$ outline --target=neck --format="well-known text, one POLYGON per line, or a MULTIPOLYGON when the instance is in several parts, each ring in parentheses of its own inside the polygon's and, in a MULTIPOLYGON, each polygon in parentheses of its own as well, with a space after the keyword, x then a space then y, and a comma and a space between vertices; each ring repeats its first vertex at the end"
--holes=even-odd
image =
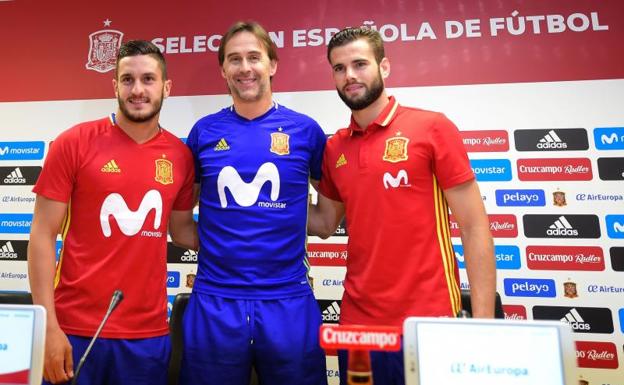
POLYGON ((239 98, 234 97, 233 102, 234 108, 237 114, 247 119, 251 120, 260 116, 266 113, 273 105, 272 93, 268 92, 258 100, 252 101, 246 101, 239 98))
POLYGON ((387 105, 389 102, 385 89, 380 96, 380 97, 367 107, 361 110, 352 110, 353 118, 360 128, 365 130, 379 115, 387 105))
POLYGON ((158 122, 159 115, 154 116, 154 118, 144 122, 135 122, 130 120, 118 109, 115 115, 115 123, 132 139, 139 144, 145 143, 157 135, 160 130, 160 126, 158 122))

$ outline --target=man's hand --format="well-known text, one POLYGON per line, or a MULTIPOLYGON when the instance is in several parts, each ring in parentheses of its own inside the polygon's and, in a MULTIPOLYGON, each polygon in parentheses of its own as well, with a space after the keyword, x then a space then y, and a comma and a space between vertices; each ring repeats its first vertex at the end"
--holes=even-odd
POLYGON ((45 353, 44 362, 44 373, 43 375, 45 380, 54 383, 59 383, 66 382, 72 379, 74 374, 73 369, 72 347, 65 334, 58 326, 47 329, 46 334, 45 353))

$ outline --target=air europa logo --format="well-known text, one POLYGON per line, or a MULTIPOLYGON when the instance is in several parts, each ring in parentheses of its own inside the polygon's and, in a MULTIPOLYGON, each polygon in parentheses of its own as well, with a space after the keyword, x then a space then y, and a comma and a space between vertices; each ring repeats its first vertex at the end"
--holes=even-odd
POLYGON ((570 128, 568 129, 522 129, 514 131, 515 146, 518 151, 557 151, 586 150, 589 148, 588 139, 586 130, 581 128, 570 128))
POLYGON ((487 130, 483 131, 459 131, 465 148, 467 152, 505 152, 509 150, 508 132, 504 130, 487 130))
POLYGON ((231 166, 224 167, 220 172, 217 179, 218 193, 222 209, 228 207, 228 202, 225 191, 227 187, 238 206, 249 207, 255 204, 258 200, 261 190, 265 183, 269 182, 271 186, 270 198, 272 202, 258 202, 258 206, 262 207, 277 208, 286 208, 286 203, 276 202, 279 197, 280 189, 280 179, 279 172, 274 163, 266 162, 260 166, 253 180, 248 183, 244 182, 235 168, 231 166))
MULTIPOLYGON (((110 216, 114 217, 122 233, 127 236, 134 236, 141 230, 148 214, 151 210, 155 210, 153 229, 156 230, 160 227, 161 222, 163 202, 160 193, 156 190, 150 190, 144 196, 137 211, 130 210, 121 195, 117 193, 112 193, 107 196, 102 204, 100 212, 100 222, 102 231, 105 237, 110 237, 112 234, 110 223, 110 216)), ((145 230, 141 232, 141 236, 154 237, 162 237, 163 233, 159 231, 150 231, 145 230)))
POLYGON ((518 178, 522 181, 584 181, 591 180, 593 176, 592 172, 591 161, 587 158, 532 158, 530 159, 518 159, 517 166, 518 178))

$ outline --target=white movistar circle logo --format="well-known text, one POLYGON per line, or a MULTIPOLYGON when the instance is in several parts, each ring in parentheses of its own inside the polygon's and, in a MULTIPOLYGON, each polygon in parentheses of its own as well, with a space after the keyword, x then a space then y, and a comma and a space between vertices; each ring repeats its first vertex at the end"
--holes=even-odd
POLYGON ((270 182, 271 186, 270 198, 274 202, 279 198, 280 186, 280 179, 277 167, 272 162, 268 162, 261 165, 254 178, 250 183, 245 183, 240 176, 236 169, 231 166, 224 167, 219 174, 217 180, 217 185, 220 202, 222 208, 226 208, 228 204, 225 189, 228 188, 235 201, 239 206, 248 207, 253 205, 257 202, 261 189, 265 183, 270 182))
POLYGON ((406 170, 400 169, 396 177, 388 172, 384 173, 383 178, 383 182, 385 189, 389 189, 389 187, 396 188, 400 186, 409 186, 408 177, 406 170))
MULTIPOLYGON (((163 204, 161 194, 156 190, 150 190, 144 196, 137 211, 130 210, 122 196, 117 193, 112 193, 105 198, 100 211, 100 222, 103 234, 107 237, 111 236, 110 216, 114 217, 122 233, 127 236, 134 236, 141 230, 148 214, 151 210, 155 210, 153 229, 156 230, 160 228, 163 204)), ((142 231, 141 236, 159 237, 163 234, 158 231, 142 231)))

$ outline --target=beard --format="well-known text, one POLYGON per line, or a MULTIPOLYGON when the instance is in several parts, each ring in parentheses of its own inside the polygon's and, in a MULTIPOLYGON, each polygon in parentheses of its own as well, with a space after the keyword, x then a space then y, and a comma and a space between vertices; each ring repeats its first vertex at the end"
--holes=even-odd
POLYGON ((362 96, 350 98, 343 92, 337 88, 338 95, 345 104, 352 110, 360 110, 364 109, 370 105, 374 102, 380 97, 384 90, 384 86, 382 80, 380 72, 375 80, 371 83, 370 87, 365 84, 365 92, 362 96))
POLYGON ((119 108, 123 115, 130 121, 136 123, 141 123, 146 122, 152 119, 159 114, 161 110, 164 98, 162 96, 163 94, 161 93, 161 97, 150 104, 154 108, 150 111, 136 113, 130 112, 123 100, 119 97, 117 98, 118 102, 119 108))

